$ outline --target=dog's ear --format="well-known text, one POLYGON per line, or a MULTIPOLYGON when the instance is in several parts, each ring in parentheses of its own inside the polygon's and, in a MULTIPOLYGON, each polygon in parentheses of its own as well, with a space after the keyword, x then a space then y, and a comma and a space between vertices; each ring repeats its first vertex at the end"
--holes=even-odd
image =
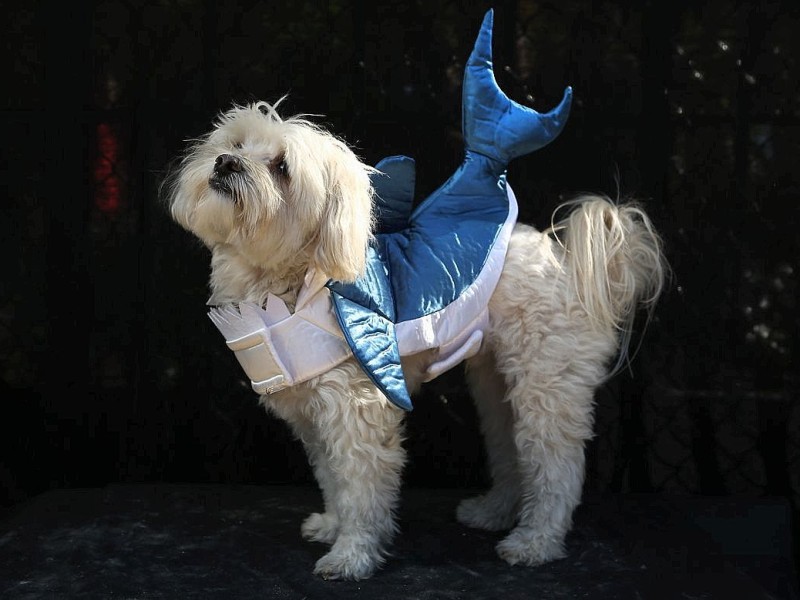
POLYGON ((373 190, 369 176, 373 169, 360 161, 348 147, 337 143, 332 151, 327 153, 327 201, 322 215, 314 258, 317 267, 334 279, 345 282, 352 282, 365 271, 367 249, 372 236, 373 218, 373 190))

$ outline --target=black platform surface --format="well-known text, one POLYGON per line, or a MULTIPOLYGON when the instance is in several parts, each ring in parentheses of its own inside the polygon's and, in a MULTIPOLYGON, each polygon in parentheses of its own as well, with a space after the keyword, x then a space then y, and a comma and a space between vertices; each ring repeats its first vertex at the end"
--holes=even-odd
POLYGON ((4 599, 30 598, 224 599, 473 599, 658 599, 797 599, 797 581, 792 558, 789 505, 782 500, 631 495, 587 498, 575 514, 575 526, 568 539, 569 557, 537 568, 510 567, 495 556, 494 546, 503 535, 466 529, 454 520, 454 510, 464 490, 404 489, 400 517, 401 529, 388 564, 369 580, 357 582, 322 581, 311 574, 315 561, 325 552, 325 545, 302 541, 298 530, 305 515, 320 508, 320 493, 312 487, 143 484, 49 491, 5 513, 0 521, 0 596, 4 599))

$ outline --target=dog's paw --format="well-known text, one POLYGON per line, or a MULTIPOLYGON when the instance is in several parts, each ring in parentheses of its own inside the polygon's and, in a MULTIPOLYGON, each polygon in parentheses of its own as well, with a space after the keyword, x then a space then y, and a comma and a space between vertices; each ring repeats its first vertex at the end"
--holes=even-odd
POLYGON ((500 501, 489 495, 485 495, 462 500, 456 509, 456 517, 459 523, 469 527, 490 531, 501 531, 510 529, 514 526, 516 519, 515 503, 506 501, 500 501))
POLYGON ((326 512, 327 513, 313 513, 305 519, 301 526, 301 534, 304 539, 311 541, 333 544, 336 540, 338 534, 339 524, 338 518, 334 515, 326 512))
POLYGON ((524 528, 517 528, 496 546, 498 556, 511 565, 537 566, 566 556, 563 540, 524 528))
POLYGON ((377 568, 383 563, 379 553, 372 553, 365 550, 363 545, 353 543, 340 537, 334 545, 329 553, 320 558, 315 565, 314 574, 328 580, 360 580, 368 578, 373 575, 377 568))

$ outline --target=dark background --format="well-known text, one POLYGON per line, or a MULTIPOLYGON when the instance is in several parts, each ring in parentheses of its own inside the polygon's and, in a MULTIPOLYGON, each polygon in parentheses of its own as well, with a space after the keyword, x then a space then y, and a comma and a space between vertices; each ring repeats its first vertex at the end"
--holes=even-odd
MULTIPOLYGON (((543 112, 555 106, 568 84, 576 96, 567 128, 552 145, 511 165, 508 176, 520 201, 520 219, 545 228, 557 203, 579 191, 640 198, 664 237, 674 279, 644 337, 637 332, 635 361, 597 393, 597 435, 588 448, 586 491, 783 497, 794 510, 796 536, 800 499, 800 405, 798 399, 797 299, 800 127, 800 19, 795 2, 672 2, 500 1, 261 2, 112 0, 92 3, 21 3, 2 18, 4 93, 0 100, 3 129, 0 288, 0 501, 10 507, 46 490, 130 482, 312 483, 302 451, 283 425, 261 410, 236 361, 206 316, 208 252, 169 219, 157 192, 168 163, 234 101, 275 100, 288 92, 283 113, 314 113, 371 164, 392 153, 416 158, 420 200, 449 176, 462 159, 460 88, 463 67, 486 9, 495 7, 494 60, 499 85, 514 99, 543 112)), ((428 386, 408 419, 408 486, 473 487, 487 484, 475 416, 456 369, 428 386)))

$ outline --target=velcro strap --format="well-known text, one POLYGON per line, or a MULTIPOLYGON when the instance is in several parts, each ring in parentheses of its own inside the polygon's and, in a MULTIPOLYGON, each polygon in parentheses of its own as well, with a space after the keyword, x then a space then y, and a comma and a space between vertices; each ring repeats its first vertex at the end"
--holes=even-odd
POLYGON ((226 342, 227 346, 232 350, 246 374, 250 378, 253 390, 260 394, 272 393, 291 385, 291 377, 277 354, 267 329, 262 329, 237 339, 226 342))

